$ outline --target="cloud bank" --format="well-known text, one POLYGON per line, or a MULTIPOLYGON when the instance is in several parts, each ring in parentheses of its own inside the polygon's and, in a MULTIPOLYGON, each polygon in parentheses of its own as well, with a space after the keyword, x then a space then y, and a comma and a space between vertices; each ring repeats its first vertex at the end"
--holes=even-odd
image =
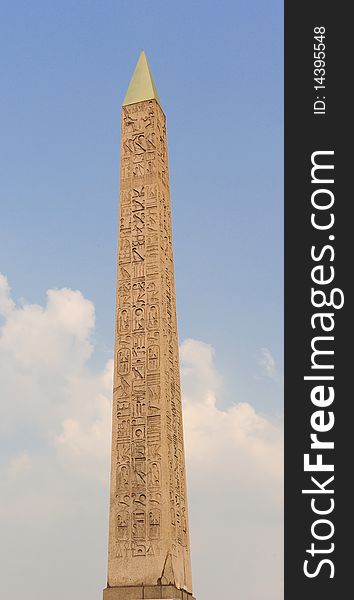
MULTIPOLYGON (((0 526, 3 533, 0 560, 3 568, 2 587, 4 596, 16 600, 25 596, 27 600, 46 600, 50 589, 51 600, 98 599, 105 584, 112 373, 113 361, 109 360, 100 372, 93 371, 88 362, 94 350, 92 340, 95 323, 94 305, 78 291, 68 289, 48 290, 45 306, 24 303, 18 306, 12 299, 7 279, 0 273, 0 433, 4 451, 0 464, 0 526)), ((280 424, 256 412, 250 404, 237 401, 226 409, 219 409, 217 398, 222 392, 222 382, 215 368, 213 347, 201 341, 186 339, 180 349, 192 545, 192 556, 195 593, 204 600, 235 598, 251 600, 279 600, 283 597, 282 582, 282 432, 280 424)))

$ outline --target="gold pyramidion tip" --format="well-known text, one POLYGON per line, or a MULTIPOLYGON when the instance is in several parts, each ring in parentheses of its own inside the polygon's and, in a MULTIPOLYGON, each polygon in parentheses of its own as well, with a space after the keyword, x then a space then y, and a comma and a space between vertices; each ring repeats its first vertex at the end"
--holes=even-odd
POLYGON ((154 81, 148 63, 144 50, 141 53, 132 77, 125 97, 123 102, 123 106, 147 100, 155 99, 159 104, 162 109, 162 107, 154 81))

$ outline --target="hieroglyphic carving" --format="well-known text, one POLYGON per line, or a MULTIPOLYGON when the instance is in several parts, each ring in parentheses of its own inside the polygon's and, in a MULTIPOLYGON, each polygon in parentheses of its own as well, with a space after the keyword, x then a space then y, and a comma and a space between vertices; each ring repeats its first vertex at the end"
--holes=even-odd
POLYGON ((129 524, 129 515, 128 511, 119 511, 117 517, 117 540, 126 540, 128 539, 129 531, 128 532, 129 524))
POLYGON ((155 539, 159 539, 160 535, 161 513, 162 512, 158 509, 151 509, 149 512, 149 539, 151 540, 155 539))
MULTIPOLYGON (((153 101, 123 108, 122 129, 121 194, 120 203, 118 263, 117 325, 115 377, 116 409, 114 413, 117 423, 117 464, 115 490, 115 497, 117 501, 117 520, 116 541, 130 541, 129 548, 133 556, 147 555, 142 544, 131 546, 135 540, 142 540, 157 539, 160 526, 159 506, 161 493, 157 497, 156 492, 161 489, 161 455, 156 442, 161 442, 161 410, 159 385, 152 383, 147 384, 147 373, 159 373, 161 348, 158 344, 159 339, 147 335, 148 330, 158 334, 159 326, 159 291, 154 279, 158 278, 157 259, 159 245, 158 226, 158 189, 149 176, 167 171, 159 158, 158 147, 161 142, 156 125, 164 118, 153 101), (153 491, 155 495, 151 499, 152 507, 147 499, 153 491), (122 511, 122 501, 126 510, 122 511)), ((120 556, 126 555, 127 550, 120 547, 120 556)))
MULTIPOLYGON (((113 516, 110 535, 111 559, 152 560, 169 551, 179 561, 180 576, 190 578, 183 440, 174 282, 165 118, 156 100, 124 106, 122 118, 121 176, 117 281, 116 345, 114 375, 113 439, 111 509, 113 516)), ((161 569, 156 575, 156 580, 161 574, 161 569)))

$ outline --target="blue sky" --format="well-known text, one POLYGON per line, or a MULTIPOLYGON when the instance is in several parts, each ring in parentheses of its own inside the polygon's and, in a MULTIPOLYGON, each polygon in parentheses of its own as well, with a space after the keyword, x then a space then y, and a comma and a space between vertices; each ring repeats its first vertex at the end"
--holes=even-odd
MULTIPOLYGON (((189 338, 213 347, 213 366, 219 375, 218 406, 227 411, 237 402, 246 402, 271 421, 282 415, 283 217, 283 88, 282 72, 283 40, 282 4, 279 0, 244 2, 130 0, 26 2, 15 0, 1 2, 0 35, 1 100, 0 270, 10 282, 12 299, 19 305, 45 305, 47 289, 68 288, 78 291, 95 306, 96 326, 90 333, 94 348, 86 364, 92 376, 99 375, 112 355, 113 345, 119 168, 120 107, 141 49, 145 49, 167 118, 172 201, 177 304, 180 342, 189 338)), ((203 578, 197 568, 197 583, 203 578)))

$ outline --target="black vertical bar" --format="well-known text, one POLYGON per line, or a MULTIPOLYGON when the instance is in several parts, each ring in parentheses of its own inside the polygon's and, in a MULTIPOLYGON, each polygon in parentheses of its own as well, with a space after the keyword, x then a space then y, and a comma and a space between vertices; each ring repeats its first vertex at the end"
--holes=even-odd
POLYGON ((354 202, 352 187, 352 152, 349 148, 353 133, 352 75, 353 71, 353 24, 349 15, 350 3, 331 2, 327 0, 314 0, 302 3, 286 0, 285 5, 285 600, 331 600, 354 597, 352 556, 354 509, 352 486, 354 426, 353 409, 354 400, 350 374, 354 369, 354 353, 352 348, 354 307, 352 294, 354 221, 351 215, 354 202), (321 461, 334 471, 305 470, 306 453, 311 464, 321 461), (324 292, 328 305, 315 308, 314 303, 321 304, 322 293, 311 297, 311 288, 324 292), (316 169, 311 178, 312 158, 316 164, 333 165, 334 169, 316 169), (310 447, 317 440, 334 444, 334 449, 310 447), (311 341, 318 348, 335 353, 314 356, 311 341), (317 225, 329 226, 332 213, 335 220, 332 227, 318 230, 317 225), (332 193, 334 199, 333 206, 323 210, 315 206, 330 204, 332 193), (338 291, 330 294, 336 288, 344 293, 344 306, 340 308, 342 294, 338 291), (335 377, 316 381, 304 377, 335 377), (322 319, 313 315, 320 313, 328 315, 322 319), (333 402, 329 402, 332 391, 335 395, 333 402), (315 510, 331 512, 316 514, 315 510), (317 336, 325 339, 313 341, 317 336))

